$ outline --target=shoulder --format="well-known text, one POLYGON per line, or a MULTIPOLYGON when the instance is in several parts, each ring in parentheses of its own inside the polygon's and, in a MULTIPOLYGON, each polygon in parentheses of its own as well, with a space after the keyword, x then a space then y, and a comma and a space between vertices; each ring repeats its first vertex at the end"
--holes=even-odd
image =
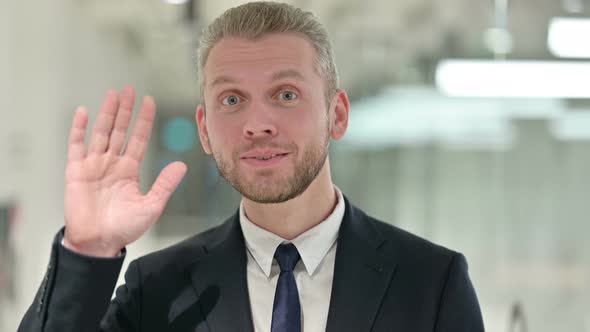
POLYGON ((227 238, 227 234, 230 230, 233 224, 233 219, 229 218, 225 222, 218 226, 213 227, 205 231, 192 236, 180 242, 148 254, 137 259, 136 263, 140 265, 142 274, 148 274, 164 270, 171 271, 179 271, 188 269, 207 255, 208 251, 218 245, 227 238))
POLYGON ((380 251, 389 256, 394 256, 399 263, 406 265, 411 265, 415 268, 423 267, 425 269, 447 269, 452 262, 457 259, 464 260, 463 255, 454 250, 432 242, 431 241, 402 229, 392 224, 383 221, 368 215, 358 208, 354 208, 356 215, 360 217, 367 226, 374 229, 374 231, 381 239, 380 251))
POLYGON ((464 255, 456 251, 432 242, 426 239, 406 231, 396 226, 367 215, 361 211, 354 211, 366 227, 371 229, 374 234, 379 238, 377 250, 383 256, 385 260, 396 266, 396 279, 403 289, 403 292, 410 292, 405 296, 409 297, 421 294, 418 298, 429 298, 440 295, 442 290, 454 281, 460 283, 459 288, 464 289, 471 287, 468 275, 468 265, 464 255))

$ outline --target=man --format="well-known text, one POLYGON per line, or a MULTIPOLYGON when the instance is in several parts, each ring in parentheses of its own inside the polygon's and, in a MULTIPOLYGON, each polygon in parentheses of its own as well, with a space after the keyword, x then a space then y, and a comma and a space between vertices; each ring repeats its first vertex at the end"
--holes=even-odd
POLYGON ((35 301, 22 321, 19 331, 339 331, 434 331, 473 332, 484 331, 481 314, 464 257, 370 217, 351 204, 331 181, 328 151, 330 139, 340 140, 348 129, 349 102, 345 91, 338 88, 336 69, 326 31, 312 15, 285 4, 259 2, 246 4, 227 11, 209 26, 202 37, 199 53, 203 102, 195 112, 203 150, 214 157, 220 174, 244 196, 238 210, 225 223, 173 246, 133 261, 126 273, 126 284, 117 289, 115 299, 110 300, 125 254, 125 246, 138 239, 156 220, 187 170, 184 164, 176 161, 163 170, 146 196, 139 191, 139 172, 154 120, 155 104, 151 97, 145 97, 128 145, 122 153, 135 93, 129 86, 120 93, 109 91, 99 114, 86 152, 84 140, 88 117, 83 107, 74 116, 69 145, 65 197, 65 228, 56 236, 47 273, 35 301))

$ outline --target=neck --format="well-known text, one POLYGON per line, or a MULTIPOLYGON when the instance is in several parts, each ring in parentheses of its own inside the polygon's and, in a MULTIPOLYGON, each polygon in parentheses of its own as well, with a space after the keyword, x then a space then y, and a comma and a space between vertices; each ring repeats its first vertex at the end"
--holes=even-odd
POLYGON ((297 197, 283 203, 269 204, 262 204, 243 198, 244 210, 249 220, 258 226, 287 240, 291 240, 325 220, 332 212, 337 203, 337 196, 331 178, 329 163, 327 158, 324 166, 318 175, 305 191, 297 197))

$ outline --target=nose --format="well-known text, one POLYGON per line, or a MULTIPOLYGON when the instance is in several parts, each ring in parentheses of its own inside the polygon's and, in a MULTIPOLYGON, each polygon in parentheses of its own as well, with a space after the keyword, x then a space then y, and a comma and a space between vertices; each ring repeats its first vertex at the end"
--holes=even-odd
POLYGON ((254 106, 248 113, 248 118, 244 126, 243 131, 244 136, 249 139, 263 138, 268 137, 266 138, 274 137, 278 134, 278 130, 272 115, 271 116, 272 110, 267 108, 262 105, 256 106, 252 105, 254 106))

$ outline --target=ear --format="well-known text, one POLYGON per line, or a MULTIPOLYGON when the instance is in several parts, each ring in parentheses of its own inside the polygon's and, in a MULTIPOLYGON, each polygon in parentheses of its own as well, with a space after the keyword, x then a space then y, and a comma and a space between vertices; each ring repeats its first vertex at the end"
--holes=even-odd
POLYGON ((196 110, 195 118, 198 128, 199 135, 200 139, 203 149, 206 154, 211 155, 212 153, 211 147, 209 141, 207 129, 206 124, 206 117, 205 110, 203 105, 199 104, 196 110))
POLYGON ((341 140, 344 136, 346 132, 348 125, 350 106, 348 97, 346 91, 342 89, 338 89, 331 102, 330 117, 330 133, 331 137, 335 140, 341 140))

